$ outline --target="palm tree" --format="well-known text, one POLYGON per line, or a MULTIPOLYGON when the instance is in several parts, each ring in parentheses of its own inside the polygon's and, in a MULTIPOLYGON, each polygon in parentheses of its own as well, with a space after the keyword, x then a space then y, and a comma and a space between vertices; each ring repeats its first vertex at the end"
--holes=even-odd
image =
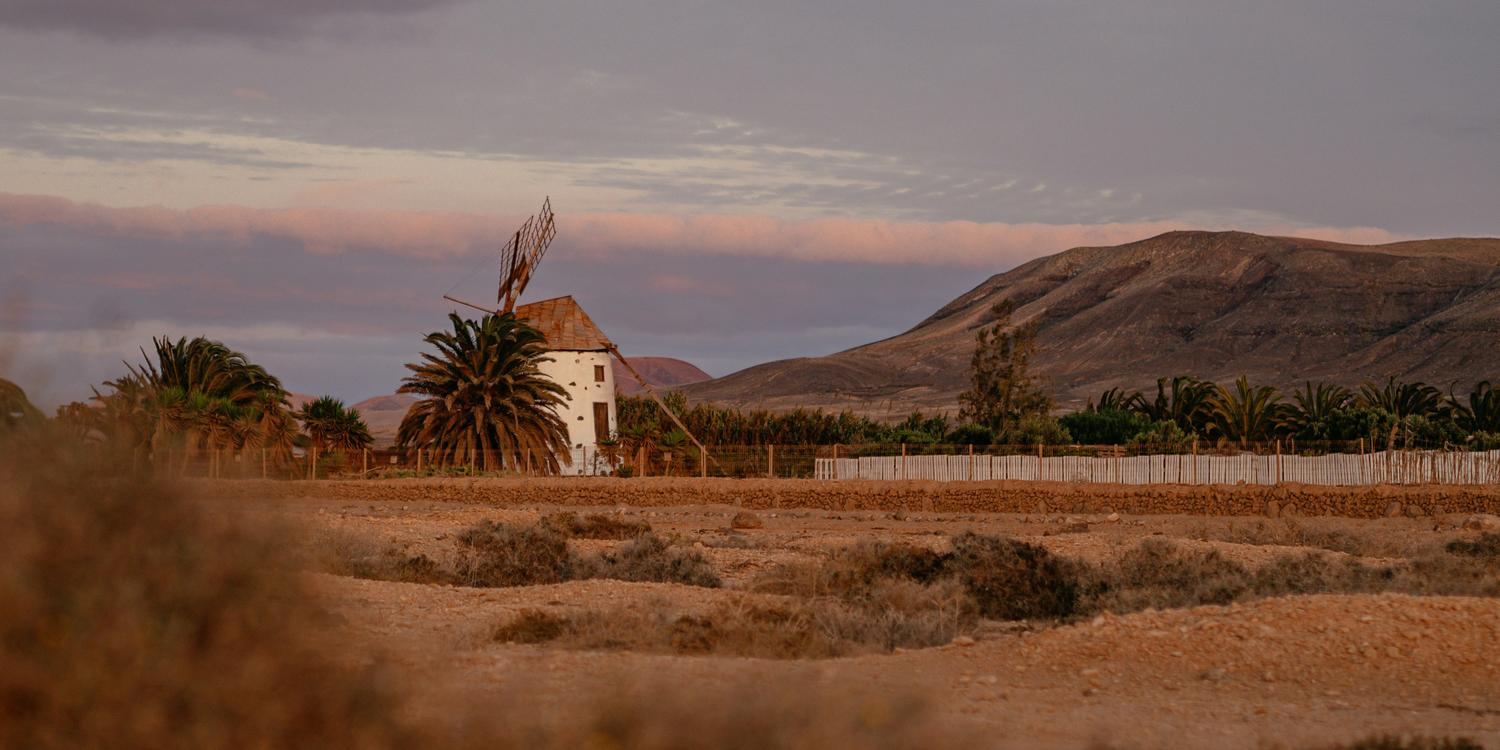
POLYGON ((1244 448, 1249 442, 1268 439, 1274 433, 1282 407, 1277 389, 1270 386, 1252 387, 1244 375, 1237 379, 1233 391, 1222 386, 1215 386, 1215 391, 1207 403, 1208 431, 1223 441, 1237 442, 1244 448))
POLYGON ((104 383, 109 392, 94 391, 94 400, 102 407, 93 427, 111 439, 138 452, 144 450, 160 464, 175 444, 183 449, 181 471, 186 471, 190 455, 205 448, 214 452, 210 472, 216 472, 219 451, 225 448, 241 449, 251 442, 264 442, 270 435, 247 436, 246 413, 258 409, 264 416, 260 423, 263 430, 285 419, 285 393, 279 381, 243 355, 218 342, 201 337, 173 340, 153 337, 153 352, 141 351, 144 361, 138 365, 127 364, 128 375, 104 383))
POLYGON ((1500 389, 1493 388, 1489 381, 1482 381, 1474 386, 1465 403, 1450 395, 1448 406, 1460 428, 1469 433, 1483 432, 1490 433, 1500 433, 1500 389))
POLYGON ((1358 398, 1359 405, 1369 408, 1381 409, 1393 415, 1400 421, 1412 416, 1430 417, 1438 415, 1442 411, 1443 399, 1441 391, 1433 386, 1416 381, 1408 382, 1398 381, 1393 375, 1382 388, 1368 382, 1361 386, 1358 398))
POLYGON ((364 449, 374 442, 369 430, 358 410, 345 406, 342 401, 330 396, 323 396, 308 402, 295 415, 317 449, 324 451, 343 451, 347 452, 364 449))
POLYGON ((1325 425, 1335 412, 1346 408, 1355 400, 1352 392, 1341 386, 1324 383, 1318 383, 1315 389, 1312 381, 1306 381, 1303 388, 1293 393, 1294 405, 1288 406, 1283 412, 1282 425, 1295 435, 1305 437, 1312 437, 1320 425, 1325 425))
POLYGON ((1143 394, 1138 391, 1128 393, 1121 388, 1111 388, 1101 393, 1097 402, 1090 401, 1085 410, 1093 412, 1114 411, 1137 411, 1145 408, 1146 402, 1143 394))
POLYGON ((680 429, 675 428, 660 435, 655 441, 658 448, 662 450, 665 464, 665 475, 670 476, 672 463, 674 456, 687 442, 687 434, 680 429))
POLYGON ((424 397, 409 409, 398 430, 398 446, 435 449, 440 456, 471 460, 495 451, 514 469, 528 464, 528 456, 537 461, 545 473, 560 472, 560 460, 571 460, 566 427, 556 410, 567 397, 566 390, 539 371, 539 363, 547 361, 544 336, 509 313, 485 316, 478 322, 449 314, 452 331, 437 331, 423 338, 437 353, 422 353, 422 363, 405 365, 413 374, 405 378, 399 391, 424 397))
POLYGON ((1157 394, 1154 400, 1147 402, 1143 397, 1137 401, 1137 411, 1148 417, 1152 422, 1174 422, 1183 432, 1191 434, 1202 427, 1209 399, 1216 392, 1216 386, 1212 383, 1184 375, 1168 378, 1164 377, 1157 380, 1157 394))

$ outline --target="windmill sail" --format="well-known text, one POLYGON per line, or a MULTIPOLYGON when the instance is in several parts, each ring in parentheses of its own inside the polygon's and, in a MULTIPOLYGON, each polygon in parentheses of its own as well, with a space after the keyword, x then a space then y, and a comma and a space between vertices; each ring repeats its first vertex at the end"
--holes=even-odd
POLYGON ((502 312, 511 312, 556 233, 555 221, 549 198, 545 199, 541 210, 526 221, 501 251, 501 271, 498 289, 497 300, 502 312))

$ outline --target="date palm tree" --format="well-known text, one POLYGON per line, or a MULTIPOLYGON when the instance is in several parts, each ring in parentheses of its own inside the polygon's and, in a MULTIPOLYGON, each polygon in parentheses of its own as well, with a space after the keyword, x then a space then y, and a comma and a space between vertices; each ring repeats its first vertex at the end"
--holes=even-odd
POLYGON ((143 362, 137 365, 127 364, 127 375, 104 383, 107 393, 95 389, 94 400, 101 408, 91 428, 138 453, 144 451, 160 464, 173 446, 183 449, 181 470, 186 471, 190 455, 202 450, 212 450, 216 459, 219 450, 282 440, 272 434, 247 434, 247 414, 258 409, 264 416, 258 423, 263 430, 287 419, 286 394, 279 381, 242 354, 205 337, 172 339, 153 337, 153 351, 142 350, 143 362))
POLYGON ((347 452, 360 450, 372 444, 373 440, 368 427, 357 410, 346 406, 342 401, 330 396, 322 396, 306 403, 295 415, 316 447, 321 451, 340 451, 347 452))
POLYGON ((1303 388, 1293 393, 1293 404, 1288 406, 1283 412, 1282 425, 1295 436, 1310 436, 1321 425, 1326 424, 1335 412, 1347 408, 1354 400, 1354 396, 1349 389, 1334 384, 1318 383, 1315 388, 1311 381, 1305 381, 1303 388))
POLYGON ((1392 375, 1383 387, 1367 382, 1361 386, 1358 401, 1361 406, 1383 410, 1402 420, 1412 416, 1430 417, 1440 414, 1444 405, 1441 391, 1433 386, 1415 381, 1399 381, 1392 375))
POLYGON ((1465 401, 1461 401, 1456 397, 1450 396, 1448 406, 1458 426, 1468 433, 1484 432, 1489 433, 1500 433, 1500 389, 1495 389, 1489 381, 1481 381, 1475 385, 1465 401))
POLYGON ((1232 390, 1221 385, 1215 386, 1215 391, 1206 404, 1209 434, 1217 436, 1221 441, 1238 442, 1243 448, 1253 441, 1266 440, 1274 434, 1282 409, 1277 389, 1270 386, 1252 387, 1246 376, 1240 376, 1236 381, 1232 390))
POLYGON ((1143 397, 1136 401, 1136 410, 1154 422, 1173 422, 1185 433, 1194 433, 1204 426, 1209 399, 1216 391, 1216 385, 1190 376, 1182 375, 1171 378, 1162 377, 1157 380, 1157 396, 1149 402, 1143 397))
POLYGON ((452 330, 433 332, 423 339, 437 351, 421 353, 422 362, 405 365, 412 374, 406 377, 398 391, 423 397, 408 410, 398 429, 397 445, 435 450, 441 458, 472 461, 496 452, 511 469, 528 465, 528 457, 546 473, 557 473, 570 456, 566 425, 556 412, 567 397, 566 391, 541 372, 538 364, 547 361, 544 336, 510 313, 484 316, 479 322, 449 314, 452 330))

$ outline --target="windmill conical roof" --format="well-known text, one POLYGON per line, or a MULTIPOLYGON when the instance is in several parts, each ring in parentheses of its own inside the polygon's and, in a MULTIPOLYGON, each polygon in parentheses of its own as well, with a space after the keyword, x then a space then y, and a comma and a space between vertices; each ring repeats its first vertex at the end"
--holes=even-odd
POLYGON ((517 317, 525 321, 545 336, 549 350, 590 351, 606 350, 613 345, 610 341, 570 295, 517 306, 514 311, 517 317))

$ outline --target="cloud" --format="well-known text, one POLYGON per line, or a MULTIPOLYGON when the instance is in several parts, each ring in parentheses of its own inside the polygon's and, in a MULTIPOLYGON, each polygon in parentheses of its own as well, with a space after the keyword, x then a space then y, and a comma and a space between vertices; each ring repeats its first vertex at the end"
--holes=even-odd
POLYGON ((238 0, 8 0, 0 5, 0 26, 26 30, 71 31, 113 39, 170 36, 224 36, 262 38, 297 36, 308 31, 308 24, 343 17, 408 15, 457 3, 461 0, 260 0, 245 2, 238 0))
MULTIPOLYGON (((1365 227, 1302 227, 1273 223, 1227 226, 1172 220, 1087 224, 932 222, 845 218, 791 220, 765 216, 716 214, 689 216, 636 213, 563 213, 559 219, 559 243, 575 255, 658 254, 758 257, 807 261, 954 266, 995 269, 1073 247, 1119 244, 1178 229, 1237 229, 1366 244, 1394 241, 1401 238, 1382 229, 1365 227)), ((458 257, 501 244, 520 218, 450 212, 359 211, 325 208, 266 209, 227 205, 178 210, 159 207, 109 207, 54 197, 0 193, 0 226, 60 226, 97 234, 153 238, 207 238, 240 245, 260 236, 300 243, 308 252, 324 255, 376 250, 403 257, 437 259, 458 257)))

